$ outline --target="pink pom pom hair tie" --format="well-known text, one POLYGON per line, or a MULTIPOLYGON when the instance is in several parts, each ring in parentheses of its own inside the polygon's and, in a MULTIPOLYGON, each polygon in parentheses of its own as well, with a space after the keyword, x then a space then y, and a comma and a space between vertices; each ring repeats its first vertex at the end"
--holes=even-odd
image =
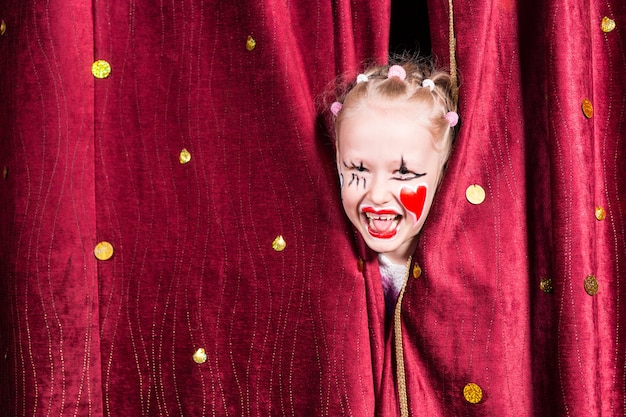
POLYGON ((453 127, 457 125, 458 123, 459 117, 457 113, 455 112, 449 112, 447 113, 446 113, 445 117, 448 121, 451 127, 453 127))
POLYGON ((394 65, 390 67, 388 71, 387 78, 396 77, 400 79, 401 80, 405 80, 406 78, 406 72, 404 68, 398 65, 394 65))
POLYGON ((338 116, 337 115, 342 108, 342 103, 335 101, 337 102, 333 102, 330 107, 330 111, 332 112, 334 116, 338 116))

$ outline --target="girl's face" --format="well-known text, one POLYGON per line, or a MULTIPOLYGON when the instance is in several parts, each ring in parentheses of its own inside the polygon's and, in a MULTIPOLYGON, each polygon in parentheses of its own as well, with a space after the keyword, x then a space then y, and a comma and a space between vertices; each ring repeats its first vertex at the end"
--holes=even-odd
POLYGON ((338 131, 337 164, 340 177, 343 207, 350 220, 361 234, 368 246, 376 252, 383 253, 394 263, 404 264, 415 249, 417 234, 421 229, 429 212, 444 164, 442 153, 434 147, 434 139, 422 121, 410 118, 409 108, 398 107, 393 109, 379 110, 365 106, 353 112, 342 121, 338 131))

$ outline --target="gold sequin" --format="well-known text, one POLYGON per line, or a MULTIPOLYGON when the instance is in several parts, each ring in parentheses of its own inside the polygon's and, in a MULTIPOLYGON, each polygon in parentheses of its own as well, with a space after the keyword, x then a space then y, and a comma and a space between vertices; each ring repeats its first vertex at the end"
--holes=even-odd
POLYGON ((189 151, 187 149, 183 148, 180 152, 179 157, 179 161, 181 164, 185 164, 189 163, 191 159, 191 155, 189 151))
POLYGON ((0 36, 4 35, 6 32, 7 26, 5 21, 3 20, 1 20, 0 23, 0 36))
POLYGON ((418 279, 416 278, 420 278, 422 274, 422 270, 420 266, 416 263, 413 267, 412 274, 413 278, 418 279))
POLYGON ((598 290, 598 283, 595 276, 591 275, 590 275, 585 278, 584 283, 584 288, 588 295, 593 296, 597 294, 598 290))
POLYGON ((283 251, 286 247, 286 243, 282 235, 278 235, 274 240, 272 244, 272 248, 276 251, 278 252, 283 251))
POLYGON ((252 51, 254 50, 256 46, 256 42, 254 38, 251 35, 247 37, 246 44, 246 48, 248 51, 252 51))
POLYGON ((202 364, 206 362, 207 361, 207 357, 206 352, 204 348, 199 348, 194 352, 193 357, 193 361, 198 364, 202 364))
POLYGON ((114 250, 110 242, 102 241, 95 246, 94 253, 95 257, 100 260, 105 261, 109 259, 113 256, 114 250))
POLYGON ((593 116, 593 106, 590 100, 588 99, 584 99, 581 105, 584 116, 588 119, 592 118, 593 116))
POLYGON ((359 272, 363 272, 364 268, 364 263, 363 259, 359 257, 357 260, 357 268, 359 272))
POLYGON ((595 209, 595 216, 597 220, 601 221, 605 220, 606 216, 606 212, 604 208, 597 206, 595 209))
POLYGON ((601 24, 601 28, 603 32, 608 33, 614 30, 616 26, 615 21, 606 16, 602 18, 601 24))
POLYGON ((482 399, 483 395, 482 389, 477 384, 473 383, 469 383, 464 387, 463 392, 464 397, 470 404, 475 404, 479 403, 482 399))
POLYGON ((553 289, 553 284, 552 279, 548 278, 542 278, 540 282, 540 289, 545 293, 552 293, 553 289))
POLYGON ((477 205, 483 203, 486 197, 485 191, 483 187, 477 184, 473 184, 466 188, 466 197, 468 201, 472 204, 477 205))
POLYGON ((8 176, 8 168, 9 167, 5 166, 3 168, 3 179, 5 179, 6 180, 8 176))
POLYGON ((110 75, 111 71, 111 67, 109 63, 105 60, 96 60, 92 65, 92 73, 95 78, 102 79, 106 78, 110 75))

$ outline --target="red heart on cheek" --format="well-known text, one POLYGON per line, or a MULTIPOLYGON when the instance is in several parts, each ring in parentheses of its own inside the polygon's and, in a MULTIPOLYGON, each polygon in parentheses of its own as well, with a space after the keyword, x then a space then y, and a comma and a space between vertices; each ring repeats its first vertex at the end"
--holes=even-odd
POLYGON ((407 187, 402 188, 400 194, 400 200, 407 210, 415 214, 416 218, 415 219, 416 223, 418 221, 422 214, 425 203, 427 192, 427 187, 423 185, 419 185, 415 191, 407 187))

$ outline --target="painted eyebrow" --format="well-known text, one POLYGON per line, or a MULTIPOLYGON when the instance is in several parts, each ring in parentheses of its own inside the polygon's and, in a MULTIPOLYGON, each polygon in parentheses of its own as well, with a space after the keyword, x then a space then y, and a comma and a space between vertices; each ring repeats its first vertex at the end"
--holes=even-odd
POLYGON ((401 172, 407 172, 408 170, 406 163, 403 156, 401 156, 401 162, 399 170, 401 172))
POLYGON ((406 165, 406 163, 403 156, 401 156, 401 160, 400 167, 396 172, 400 172, 399 173, 404 175, 405 174, 412 173, 416 176, 414 178, 425 176, 428 173, 419 173, 415 171, 409 170, 406 165))
MULTIPOLYGON (((400 173, 417 172, 408 169, 406 163, 403 156, 401 156, 401 159, 400 166, 397 171, 399 171, 400 173)), ((425 175, 424 173, 423 175, 425 175)))

